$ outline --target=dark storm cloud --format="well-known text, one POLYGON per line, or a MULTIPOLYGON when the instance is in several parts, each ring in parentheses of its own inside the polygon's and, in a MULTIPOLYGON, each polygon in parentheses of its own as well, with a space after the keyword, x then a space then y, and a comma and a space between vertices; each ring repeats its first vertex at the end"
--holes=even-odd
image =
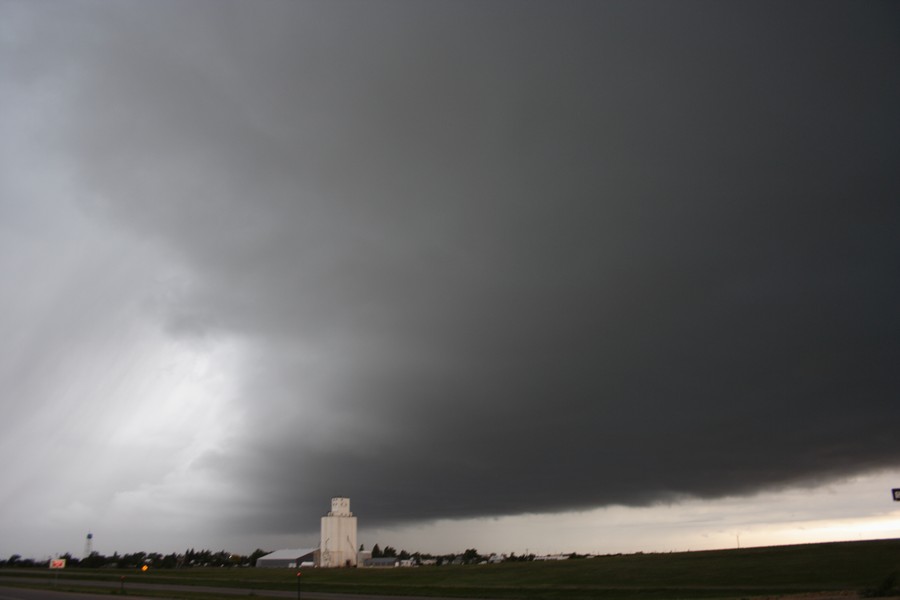
MULTIPOLYGON (((248 421, 226 451, 198 463, 260 496, 241 512, 245 531, 276 530, 310 524, 330 495, 348 495, 367 523, 558 510, 728 495, 824 480, 900 464, 896 439, 900 311, 897 238, 900 140, 900 16, 894 3, 459 3, 214 3, 100 6, 82 18, 92 36, 74 49, 81 80, 72 95, 75 119, 65 132, 92 210, 170 247, 187 266, 191 278, 167 304, 169 325, 182 335, 224 330, 253 341, 261 354, 242 377, 248 421)), ((59 53, 71 52, 69 34, 50 42, 59 53)))

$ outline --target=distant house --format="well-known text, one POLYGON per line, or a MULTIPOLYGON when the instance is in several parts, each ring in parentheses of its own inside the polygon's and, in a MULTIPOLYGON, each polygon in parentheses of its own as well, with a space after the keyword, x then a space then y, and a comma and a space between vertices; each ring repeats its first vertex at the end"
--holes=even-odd
POLYGON ((364 561, 364 567, 371 567, 392 568, 400 566, 400 559, 396 557, 381 557, 377 558, 369 558, 364 561))
POLYGON ((306 549, 284 549, 276 551, 261 557, 256 562, 256 567, 267 568, 296 568, 301 566, 305 566, 304 563, 311 565, 315 564, 318 552, 317 548, 308 548, 306 549))

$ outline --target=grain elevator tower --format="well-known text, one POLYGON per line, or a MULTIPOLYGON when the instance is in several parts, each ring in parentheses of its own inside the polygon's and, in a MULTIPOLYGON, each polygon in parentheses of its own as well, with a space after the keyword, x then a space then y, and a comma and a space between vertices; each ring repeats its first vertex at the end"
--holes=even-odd
POLYGON ((350 511, 350 502, 348 498, 338 497, 331 499, 331 511, 321 518, 321 529, 319 567, 344 567, 357 566, 357 519, 350 511))

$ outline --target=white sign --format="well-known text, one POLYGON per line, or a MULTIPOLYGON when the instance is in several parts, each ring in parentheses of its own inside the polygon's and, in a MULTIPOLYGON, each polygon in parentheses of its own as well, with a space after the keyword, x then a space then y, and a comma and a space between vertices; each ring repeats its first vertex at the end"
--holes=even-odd
POLYGON ((66 564, 66 559, 51 559, 49 567, 51 569, 61 569, 65 568, 66 564))

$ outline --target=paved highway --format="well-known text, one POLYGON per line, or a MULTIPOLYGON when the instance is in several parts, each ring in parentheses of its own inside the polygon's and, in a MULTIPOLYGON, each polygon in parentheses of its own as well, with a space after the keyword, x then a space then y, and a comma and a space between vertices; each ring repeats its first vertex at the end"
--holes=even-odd
POLYGON ((30 589, 0 586, 0 600, 110 600, 109 594, 92 594, 64 592, 49 590, 30 589))
MULTIPOLYGON (((221 595, 224 599, 230 596, 284 598, 297 598, 296 591, 251 590, 247 589, 175 585, 126 583, 126 594, 132 597, 140 597, 136 594, 128 594, 128 590, 150 589, 160 591, 180 591, 221 595)), ((100 594, 66 592, 50 589, 30 589, 7 586, 0 583, 0 600, 111 600, 108 592, 100 594)), ((302 600, 461 600, 454 598, 419 597, 411 596, 387 596, 310 592, 302 591, 302 600)), ((120 584, 115 582, 66 580, 64 585, 118 588, 120 584)), ((47 578, 41 578, 37 582, 47 585, 47 578)), ((165 600, 155 595, 153 600, 165 600)), ((28 579, 22 578, 23 583, 28 579)))

